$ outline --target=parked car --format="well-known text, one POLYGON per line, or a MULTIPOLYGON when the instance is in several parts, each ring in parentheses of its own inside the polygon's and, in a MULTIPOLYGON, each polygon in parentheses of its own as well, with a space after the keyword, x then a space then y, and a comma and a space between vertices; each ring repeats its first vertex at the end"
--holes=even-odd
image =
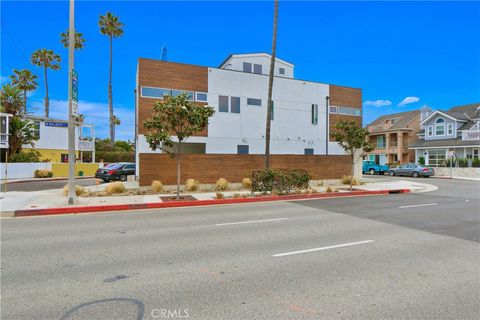
POLYGON ((127 163, 123 162, 121 163, 112 163, 103 168, 98 169, 95 174, 95 178, 99 178, 106 182, 107 181, 115 181, 113 180, 127 181, 127 175, 135 175, 135 163, 127 163))
POLYGON ((391 168, 388 172, 390 176, 396 176, 394 175, 403 176, 411 176, 415 178, 422 176, 427 178, 431 176, 434 176, 435 173, 433 168, 427 167, 420 165, 412 163, 407 163, 409 164, 402 164, 399 166, 395 168, 391 168))
POLYGON ((377 164, 373 161, 363 161, 362 168, 362 172, 365 173, 370 173, 371 175, 378 174, 383 174, 387 172, 389 172, 389 166, 387 165, 381 165, 377 164))

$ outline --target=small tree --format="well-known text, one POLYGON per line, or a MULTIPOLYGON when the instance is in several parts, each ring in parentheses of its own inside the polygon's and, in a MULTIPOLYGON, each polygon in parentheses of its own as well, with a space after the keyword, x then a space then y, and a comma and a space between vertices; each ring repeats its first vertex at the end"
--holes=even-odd
POLYGON ((365 152, 369 152, 374 149, 369 140, 369 133, 366 128, 362 128, 355 122, 350 120, 338 122, 335 126, 336 131, 331 133, 332 138, 339 143, 339 144, 351 157, 351 165, 350 192, 352 189, 354 170, 355 165, 358 160, 362 158, 365 152), (355 155, 358 151, 362 152, 356 157, 355 155))
POLYGON ((161 150, 172 155, 176 158, 177 168, 177 187, 176 198, 179 199, 182 144, 192 135, 203 130, 207 127, 209 119, 215 112, 213 108, 209 106, 198 106, 190 101, 187 94, 182 94, 175 97, 168 95, 164 95, 162 100, 156 102, 152 113, 152 117, 144 122, 144 126, 147 131, 145 135, 147 142, 152 150, 161 150), (173 138, 176 137, 176 142, 173 138))

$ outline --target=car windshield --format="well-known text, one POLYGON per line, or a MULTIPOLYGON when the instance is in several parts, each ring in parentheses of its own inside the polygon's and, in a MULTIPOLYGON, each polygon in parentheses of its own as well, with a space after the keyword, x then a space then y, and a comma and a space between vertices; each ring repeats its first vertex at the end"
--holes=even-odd
POLYGON ((107 165, 106 168, 111 169, 120 169, 124 166, 122 164, 114 163, 107 165))

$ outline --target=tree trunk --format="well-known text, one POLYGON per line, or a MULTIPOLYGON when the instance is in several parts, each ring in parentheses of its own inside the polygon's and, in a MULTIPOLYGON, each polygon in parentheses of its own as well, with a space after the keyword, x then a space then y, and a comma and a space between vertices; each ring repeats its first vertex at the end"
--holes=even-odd
POLYGON ((115 141, 114 126, 113 106, 112 89, 112 40, 112 36, 110 36, 110 58, 109 75, 108 96, 108 101, 110 125, 110 149, 114 151, 114 139, 115 141))
POLYGON ((27 111, 27 92, 28 91, 24 90, 24 112, 26 115, 27 111))
POLYGON ((45 87, 46 92, 45 101, 45 118, 48 118, 49 116, 49 105, 48 88, 47 70, 47 69, 45 65, 44 64, 44 69, 45 87))
POLYGON ((180 191, 180 187, 181 165, 180 163, 181 159, 180 160, 181 154, 181 143, 179 140, 177 147, 176 163, 177 165, 177 184, 176 195, 176 199, 179 200, 180 191))
POLYGON ((267 109, 266 123, 265 144, 265 169, 270 169, 270 144, 271 122, 271 116, 273 104, 272 99, 273 82, 274 76, 274 71, 276 51, 277 24, 278 11, 278 0, 274 0, 274 20, 273 25, 272 48, 269 78, 268 92, 267 109))
POLYGON ((354 152, 352 149, 352 156, 351 154, 352 162, 351 172, 350 181, 350 190, 351 192, 353 188, 352 187, 353 183, 354 169, 355 165, 354 156, 354 152))

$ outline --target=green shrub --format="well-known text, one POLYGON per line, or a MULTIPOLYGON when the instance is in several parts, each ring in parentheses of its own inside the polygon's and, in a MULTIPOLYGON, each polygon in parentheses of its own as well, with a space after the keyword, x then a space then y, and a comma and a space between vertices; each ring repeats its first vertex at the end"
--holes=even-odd
POLYGON ((37 178, 48 178, 53 177, 53 172, 49 170, 44 170, 38 169, 34 171, 34 177, 37 178))
POLYGON ((9 157, 9 161, 12 162, 23 163, 36 162, 40 162, 40 157, 41 153, 37 151, 32 149, 26 152, 20 152, 16 154, 14 154, 9 157))
POLYGON ((468 167, 468 159, 464 158, 460 158, 459 157, 458 162, 459 167, 468 167))
POLYGON ((472 167, 480 167, 480 159, 478 158, 476 158, 472 160, 472 167))
POLYGON ((126 151, 96 151, 95 158, 99 160, 103 160, 103 161, 108 163, 123 162, 134 162, 134 152, 126 151))
POLYGON ((301 169, 288 170, 280 169, 270 169, 268 170, 258 170, 253 172, 252 177, 252 191, 267 192, 275 192, 280 194, 289 192, 293 189, 305 189, 309 187, 309 182, 311 177, 307 170, 301 169))
POLYGON ((425 157, 422 156, 418 158, 418 163, 421 165, 425 165, 425 157))

